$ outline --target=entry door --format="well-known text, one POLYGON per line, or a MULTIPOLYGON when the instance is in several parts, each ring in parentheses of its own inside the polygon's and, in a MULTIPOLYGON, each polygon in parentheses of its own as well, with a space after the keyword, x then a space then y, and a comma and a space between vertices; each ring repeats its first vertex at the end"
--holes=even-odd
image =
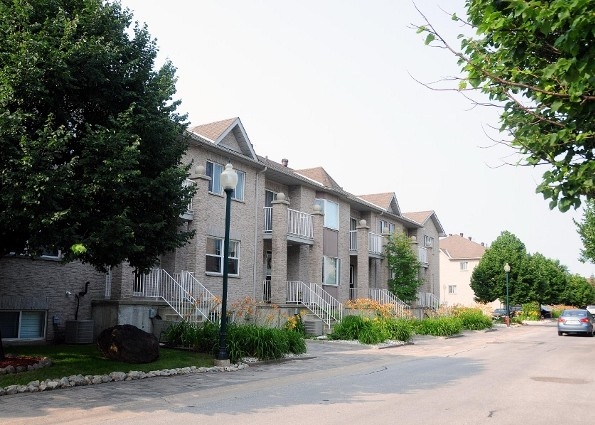
POLYGON ((263 301, 270 303, 271 301, 271 289, 272 267, 272 251, 266 251, 264 261, 265 280, 263 286, 263 301))
POLYGON ((350 265, 349 272, 349 283, 350 293, 349 295, 351 300, 353 300, 357 298, 356 281, 356 272, 355 267, 354 265, 350 265))

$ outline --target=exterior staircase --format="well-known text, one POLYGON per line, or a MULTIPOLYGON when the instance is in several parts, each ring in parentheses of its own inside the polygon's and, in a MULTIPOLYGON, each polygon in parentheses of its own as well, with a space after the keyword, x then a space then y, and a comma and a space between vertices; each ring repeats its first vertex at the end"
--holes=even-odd
POLYGON ((314 283, 305 283, 301 281, 287 281, 287 303, 294 303, 303 305, 325 324, 329 330, 335 322, 341 321, 343 313, 343 304, 333 297, 318 284, 314 283))
POLYGON ((186 321, 193 323, 200 322, 204 320, 215 321, 220 317, 220 311, 221 307, 220 302, 212 293, 197 280, 191 272, 185 271, 171 275, 165 270, 158 268, 152 270, 147 274, 143 276, 142 285, 136 285, 134 296, 141 296, 159 298, 165 301, 175 312, 177 316, 186 321), (142 290, 142 292, 137 291, 137 289, 142 290))
POLYGON ((381 304, 389 304, 393 305, 394 309, 395 316, 400 317, 405 317, 410 310, 410 306, 400 299, 395 295, 386 289, 370 288, 369 293, 370 299, 371 299, 381 304))

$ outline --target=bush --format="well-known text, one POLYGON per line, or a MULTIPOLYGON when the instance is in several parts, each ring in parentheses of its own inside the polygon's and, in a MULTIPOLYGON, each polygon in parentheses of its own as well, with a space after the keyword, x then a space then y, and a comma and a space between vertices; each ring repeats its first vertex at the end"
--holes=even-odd
POLYGON ((427 318, 418 322, 415 331, 419 334, 423 335, 442 336, 449 336, 460 333, 463 329, 462 320, 457 317, 439 317, 435 318, 427 318))
POLYGON ((410 340, 413 333, 413 325, 414 321, 409 319, 399 319, 383 317, 378 317, 371 319, 354 315, 352 316, 346 316, 340 323, 336 324, 332 333, 328 335, 328 339, 343 340, 357 340, 364 344, 376 344, 388 340, 395 340, 406 341, 410 340))
POLYGON ((342 321, 336 324, 335 325, 332 332, 327 336, 329 339, 340 340, 357 340, 361 332, 364 328, 366 326, 364 320, 361 316, 354 315, 344 317, 342 321))
POLYGON ((492 319, 484 314, 482 310, 478 309, 468 308, 461 308, 453 311, 453 316, 460 319, 462 324, 462 329, 473 330, 481 330, 491 328, 493 324, 492 319))
MULTIPOLYGON (((226 344, 231 363, 236 363, 244 357, 255 357, 261 360, 278 359, 289 353, 298 354, 306 352, 304 336, 297 330, 269 328, 252 324, 240 325, 229 323, 227 329, 226 344)), ((214 355, 219 351, 219 324, 208 322, 197 324, 192 324, 184 321, 173 324, 165 333, 169 345, 173 346, 189 348, 214 355)))

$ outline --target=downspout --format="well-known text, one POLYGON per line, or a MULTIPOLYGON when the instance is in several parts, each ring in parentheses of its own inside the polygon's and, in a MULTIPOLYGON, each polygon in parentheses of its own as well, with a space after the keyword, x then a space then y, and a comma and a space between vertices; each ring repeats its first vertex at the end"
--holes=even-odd
POLYGON ((268 166, 264 166, 264 169, 256 173, 254 198, 255 200, 255 210, 254 217, 255 215, 254 235, 254 243, 253 274, 253 297, 256 302, 257 298, 256 295, 257 293, 258 283, 257 276, 257 264, 258 252, 257 252, 259 236, 259 218, 258 209, 259 211, 258 194, 259 180, 260 174, 264 174, 268 170, 268 166))

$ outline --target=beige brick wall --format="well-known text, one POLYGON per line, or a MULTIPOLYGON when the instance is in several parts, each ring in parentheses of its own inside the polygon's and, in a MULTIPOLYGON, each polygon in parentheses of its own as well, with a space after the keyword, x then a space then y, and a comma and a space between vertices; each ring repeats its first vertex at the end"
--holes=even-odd
POLYGON ((105 298, 105 274, 97 272, 90 266, 76 262, 65 264, 51 260, 33 260, 25 258, 15 258, 5 257, 0 260, 0 293, 2 297, 21 297, 25 299, 47 299, 48 308, 47 312, 46 339, 51 341, 54 337, 54 328, 53 321, 55 316, 59 327, 63 330, 65 321, 74 319, 77 302, 75 295, 85 290, 85 282, 90 281, 87 294, 80 297, 78 315, 78 319, 83 320, 91 319, 91 301, 105 298), (66 295, 67 290, 72 295, 66 295))

